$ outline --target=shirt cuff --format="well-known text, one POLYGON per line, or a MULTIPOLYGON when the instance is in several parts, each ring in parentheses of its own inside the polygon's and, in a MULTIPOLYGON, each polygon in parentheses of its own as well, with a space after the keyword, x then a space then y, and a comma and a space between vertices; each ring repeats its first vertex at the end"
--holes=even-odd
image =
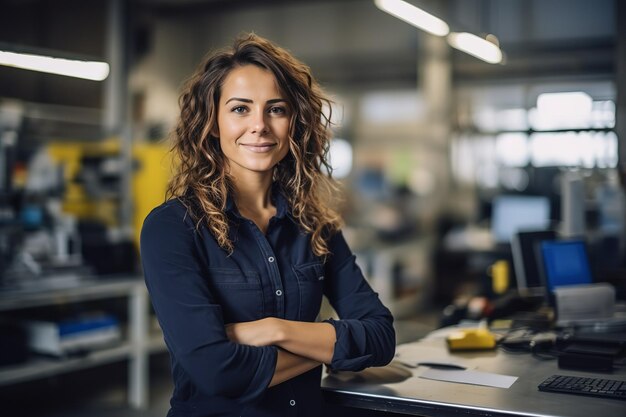
POLYGON ((324 321, 334 326, 336 333, 336 340, 333 357, 329 366, 334 370, 347 371, 359 371, 369 366, 372 358, 372 354, 366 354, 366 333, 362 323, 357 320, 334 320, 333 318, 324 321))

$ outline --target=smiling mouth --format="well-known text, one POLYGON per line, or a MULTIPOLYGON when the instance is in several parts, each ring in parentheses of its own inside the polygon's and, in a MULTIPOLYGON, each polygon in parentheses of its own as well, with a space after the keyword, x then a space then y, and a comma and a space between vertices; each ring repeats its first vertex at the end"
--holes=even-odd
POLYGON ((271 151, 275 146, 276 148, 276 144, 272 143, 262 143, 260 144, 243 144, 239 145, 241 146, 248 150, 252 152, 259 153, 263 153, 271 151))

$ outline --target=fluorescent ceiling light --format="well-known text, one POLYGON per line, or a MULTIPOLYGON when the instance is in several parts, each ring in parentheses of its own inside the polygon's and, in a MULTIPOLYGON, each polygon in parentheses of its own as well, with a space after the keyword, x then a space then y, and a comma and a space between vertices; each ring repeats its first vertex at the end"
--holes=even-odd
POLYGON ((100 81, 106 79, 109 74, 109 65, 104 62, 84 61, 50 57, 41 55, 27 54, 4 51, 0 51, 0 65, 9 66, 24 69, 37 71, 91 80, 100 81))
POLYGON ((375 5, 380 9, 418 28, 437 36, 446 36, 449 32, 449 27, 446 22, 402 0, 375 0, 375 5))
POLYGON ((502 53, 498 46, 491 42, 472 34, 463 32, 464 33, 450 33, 447 38, 449 45, 455 48, 478 58, 486 62, 494 64, 502 62, 502 53))

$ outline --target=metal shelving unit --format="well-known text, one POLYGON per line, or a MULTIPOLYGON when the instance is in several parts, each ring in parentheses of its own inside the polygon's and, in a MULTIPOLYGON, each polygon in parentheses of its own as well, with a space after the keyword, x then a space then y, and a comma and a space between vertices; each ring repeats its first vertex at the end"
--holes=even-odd
POLYGON ((128 389, 128 400, 131 407, 139 409, 145 408, 148 403, 149 375, 148 358, 150 354, 166 351, 165 345, 160 334, 149 334, 149 323, 148 295, 143 281, 137 276, 111 279, 86 281, 74 286, 63 288, 41 288, 29 291, 0 291, 0 312, 16 311, 22 309, 121 297, 128 297, 128 320, 127 337, 120 343, 109 347, 91 351, 82 356, 58 359, 36 357, 23 364, 0 367, 0 386, 18 383, 102 365, 123 360, 129 360, 128 389))

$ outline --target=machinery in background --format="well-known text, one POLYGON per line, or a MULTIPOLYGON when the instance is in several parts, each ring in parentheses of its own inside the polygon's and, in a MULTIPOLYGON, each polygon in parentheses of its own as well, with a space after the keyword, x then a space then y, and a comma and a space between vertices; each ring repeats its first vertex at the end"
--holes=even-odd
POLYGON ((76 216, 82 243, 82 252, 85 262, 92 266, 97 274, 104 275, 135 272, 138 261, 139 237, 143 221, 151 209, 164 201, 167 182, 170 177, 170 160, 164 143, 138 143, 133 146, 132 202, 133 210, 133 231, 124 230, 119 223, 121 204, 120 184, 123 166, 119 156, 119 141, 112 139, 97 143, 73 142, 62 142, 50 144, 49 151, 54 160, 66 167, 66 179, 67 189, 63 203, 63 210, 76 216))
POLYGON ((122 227, 119 220, 123 197, 121 192, 122 170, 119 141, 115 138, 101 141, 51 141, 35 149, 20 149, 16 131, 4 132, 0 131, 2 170, 0 192, 0 287, 35 287, 53 283, 65 285, 85 277, 135 273, 138 269, 138 249, 139 235, 144 218, 152 208, 164 201, 165 188, 170 175, 170 167, 166 145, 151 143, 139 144, 134 147, 133 176, 132 184, 133 230, 122 227))
POLYGON ((6 287, 35 287, 51 283, 60 284, 75 283, 83 276, 91 274, 89 268, 83 261, 80 235, 78 231, 76 217, 63 211, 62 204, 65 188, 63 166, 55 164, 43 148, 29 154, 30 159, 10 157, 5 151, 5 159, 9 168, 3 194, 2 205, 3 220, 0 227, 0 236, 2 259, 2 284, 6 287))

